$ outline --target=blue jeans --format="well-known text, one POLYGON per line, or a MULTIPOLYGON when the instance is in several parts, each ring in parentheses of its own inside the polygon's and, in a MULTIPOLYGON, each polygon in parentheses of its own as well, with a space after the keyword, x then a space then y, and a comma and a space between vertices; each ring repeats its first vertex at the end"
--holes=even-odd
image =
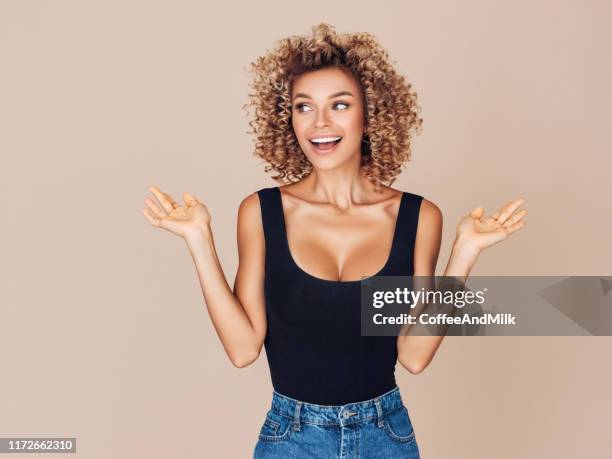
POLYGON ((273 391, 271 407, 267 413, 259 434, 259 438, 254 450, 254 459, 298 458, 337 459, 379 459, 392 458, 419 459, 419 451, 408 411, 402 401, 398 386, 391 391, 369 400, 342 405, 330 406, 312 404, 290 398, 273 391))

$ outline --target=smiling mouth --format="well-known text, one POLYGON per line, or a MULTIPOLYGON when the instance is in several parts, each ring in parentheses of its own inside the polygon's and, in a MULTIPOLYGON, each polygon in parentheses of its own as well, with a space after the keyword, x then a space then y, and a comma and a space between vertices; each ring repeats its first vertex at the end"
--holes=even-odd
POLYGON ((335 141, 319 143, 309 140, 309 141, 313 146, 316 151, 321 152, 329 152, 335 149, 336 146, 341 142, 343 138, 341 136, 341 138, 335 141))

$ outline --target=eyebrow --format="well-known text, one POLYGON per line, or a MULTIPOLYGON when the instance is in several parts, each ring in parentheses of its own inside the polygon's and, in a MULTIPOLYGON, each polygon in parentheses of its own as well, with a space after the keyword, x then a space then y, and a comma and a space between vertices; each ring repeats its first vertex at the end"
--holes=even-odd
MULTIPOLYGON (((349 91, 344 90, 333 94, 328 97, 328 99, 331 99, 337 97, 346 95, 354 97, 352 93, 349 91)), ((294 96, 294 100, 301 97, 304 98, 310 99, 312 98, 308 95, 303 93, 298 93, 294 96)))

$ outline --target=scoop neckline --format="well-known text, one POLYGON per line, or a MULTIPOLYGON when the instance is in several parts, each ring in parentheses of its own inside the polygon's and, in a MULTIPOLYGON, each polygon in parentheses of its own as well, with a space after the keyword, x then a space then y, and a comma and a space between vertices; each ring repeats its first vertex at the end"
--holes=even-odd
POLYGON ((359 283, 380 275, 387 269, 390 263, 397 244, 399 223, 402 212, 404 201, 407 193, 402 190, 397 214, 395 220, 391 247, 383 267, 374 274, 370 276, 366 276, 356 280, 346 280, 348 281, 325 279, 314 275, 308 272, 298 265, 290 250, 284 210, 282 202, 282 194, 279 186, 272 188, 276 191, 280 208, 280 218, 281 232, 283 236, 283 244, 291 265, 303 275, 318 282, 338 285, 345 284, 349 285, 359 283))

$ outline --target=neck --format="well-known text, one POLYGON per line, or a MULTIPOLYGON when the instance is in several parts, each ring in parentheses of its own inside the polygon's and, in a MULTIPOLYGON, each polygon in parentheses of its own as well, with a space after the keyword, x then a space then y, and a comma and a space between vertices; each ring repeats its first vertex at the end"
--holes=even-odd
POLYGON ((307 190, 313 201, 332 204, 339 209, 344 210, 350 209, 353 205, 366 203, 370 201, 372 193, 374 190, 374 184, 368 180, 360 168, 353 168, 350 170, 345 169, 323 170, 314 169, 312 173, 303 180, 303 185, 307 190))

